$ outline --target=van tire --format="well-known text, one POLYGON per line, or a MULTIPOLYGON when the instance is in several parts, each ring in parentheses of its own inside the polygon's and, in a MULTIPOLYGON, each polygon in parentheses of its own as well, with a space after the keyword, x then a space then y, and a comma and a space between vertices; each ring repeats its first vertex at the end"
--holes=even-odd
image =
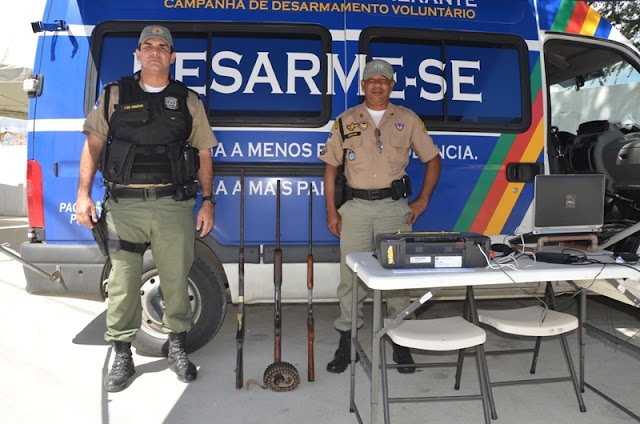
MULTIPOLYGON (((193 313, 194 324, 186 337, 186 350, 189 354, 207 345, 213 338, 221 326, 225 316, 227 304, 226 287, 226 277, 221 264, 217 261, 213 264, 208 263, 197 256, 189 273, 189 291, 193 313)), ((161 329, 164 306, 159 292, 158 273, 152 258, 145 256, 141 283, 142 321, 140 328, 133 343, 137 354, 156 357, 167 356, 168 352, 168 339, 166 334, 162 333, 161 329)))

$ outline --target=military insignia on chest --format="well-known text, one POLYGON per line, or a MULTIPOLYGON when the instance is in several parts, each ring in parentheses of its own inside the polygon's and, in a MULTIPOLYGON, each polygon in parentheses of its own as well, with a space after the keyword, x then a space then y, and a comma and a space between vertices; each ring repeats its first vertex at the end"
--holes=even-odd
POLYGON ((172 110, 177 110, 178 108, 178 99, 174 97, 165 97, 164 100, 164 104, 167 109, 172 110))
POLYGON ((395 126, 398 131, 402 131, 405 125, 402 123, 396 123, 395 126))
POLYGON ((365 121, 364 121, 359 124, 359 125, 361 129, 361 130, 365 131, 367 129, 368 125, 369 124, 365 121))
POLYGON ((354 151, 352 150, 351 149, 348 153, 348 160, 351 161, 355 160, 356 155, 354 151))
POLYGON ((358 124, 354 122, 353 122, 349 124, 348 124, 346 128, 350 131, 352 131, 358 127, 358 124))

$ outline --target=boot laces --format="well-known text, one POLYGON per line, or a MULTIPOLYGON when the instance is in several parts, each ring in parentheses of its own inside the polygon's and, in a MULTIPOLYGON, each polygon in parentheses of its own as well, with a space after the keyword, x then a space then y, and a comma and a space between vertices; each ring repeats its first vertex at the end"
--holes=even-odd
POLYGON ((171 356, 175 362, 178 368, 183 368, 188 367, 191 363, 184 349, 183 339, 177 338, 171 341, 171 356))
POLYGON ((126 352, 122 351, 117 351, 114 360, 112 368, 110 372, 112 374, 127 374, 131 365, 132 360, 131 355, 126 352))

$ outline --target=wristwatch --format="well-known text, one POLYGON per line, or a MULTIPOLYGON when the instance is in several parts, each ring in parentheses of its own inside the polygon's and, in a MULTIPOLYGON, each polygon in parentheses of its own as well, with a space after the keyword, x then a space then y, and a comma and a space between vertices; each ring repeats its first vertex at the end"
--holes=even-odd
POLYGON ((206 195, 208 196, 202 196, 202 201, 210 201, 215 207, 216 201, 215 196, 211 195, 206 195))

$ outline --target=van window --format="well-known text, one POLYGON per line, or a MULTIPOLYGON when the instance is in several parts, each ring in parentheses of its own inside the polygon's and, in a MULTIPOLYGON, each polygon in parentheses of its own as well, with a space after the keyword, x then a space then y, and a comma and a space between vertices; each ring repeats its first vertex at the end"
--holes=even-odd
POLYGON ((520 37, 470 32, 424 31, 409 29, 372 27, 362 31, 360 39, 360 51, 369 58, 383 58, 391 63, 396 71, 396 83, 392 97, 396 103, 410 108, 422 118, 430 130, 517 132, 525 131, 530 126, 531 110, 528 53, 526 43, 520 37))
POLYGON ((547 42, 544 48, 547 74, 550 90, 550 100, 552 125, 565 132, 576 134, 581 124, 591 121, 603 120, 629 127, 640 127, 640 110, 637 106, 640 93, 640 73, 623 55, 608 48, 577 42, 555 40, 547 42))
POLYGON ((599 172, 607 174, 608 182, 619 187, 637 187, 636 156, 624 152, 631 146, 631 152, 635 152, 640 136, 640 112, 637 104, 640 93, 640 71, 634 67, 622 48, 618 50, 593 43, 563 39, 557 39, 546 42, 544 48, 546 75, 549 86, 549 94, 551 139, 550 160, 552 172, 599 172), (558 163, 557 158, 563 159, 558 163))
MULTIPOLYGON (((323 26, 307 24, 272 24, 204 23, 167 23, 172 33, 177 57, 171 69, 172 75, 200 94, 207 109, 212 126, 238 126, 285 125, 295 127, 318 127, 327 123, 331 116, 331 99, 327 89, 328 64, 326 59, 331 52, 331 35, 323 26)), ((92 35, 92 56, 96 64, 88 69, 86 108, 91 108, 104 84, 131 74, 140 68, 134 54, 143 24, 138 23, 106 22, 97 26, 92 35)))

